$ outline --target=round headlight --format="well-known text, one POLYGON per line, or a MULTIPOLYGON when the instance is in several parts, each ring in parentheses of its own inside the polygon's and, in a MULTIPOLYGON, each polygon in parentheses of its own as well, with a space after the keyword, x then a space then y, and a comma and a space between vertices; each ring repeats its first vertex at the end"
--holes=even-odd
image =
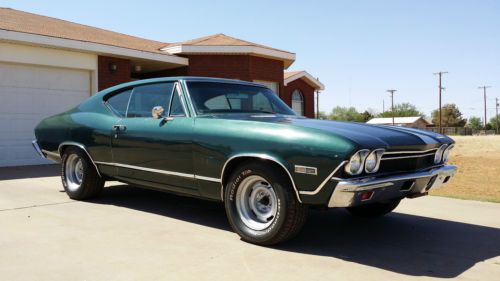
POLYGON ((357 152, 350 158, 350 159, 346 166, 345 165, 345 170, 348 174, 352 175, 356 175, 360 174, 363 170, 363 166, 365 159, 369 152, 369 150, 361 150, 357 152))
POLYGON ((369 173, 373 173, 377 172, 380 165, 380 161, 384 151, 383 149, 377 149, 373 151, 366 157, 365 164, 365 172, 369 173))
POLYGON ((444 152, 447 146, 448 145, 444 144, 442 145, 441 145, 437 151, 436 151, 434 159, 434 164, 438 164, 442 162, 444 152))
POLYGON ((443 163, 446 163, 448 161, 450 152, 453 147, 453 145, 451 145, 447 147, 443 153, 442 159, 443 163))

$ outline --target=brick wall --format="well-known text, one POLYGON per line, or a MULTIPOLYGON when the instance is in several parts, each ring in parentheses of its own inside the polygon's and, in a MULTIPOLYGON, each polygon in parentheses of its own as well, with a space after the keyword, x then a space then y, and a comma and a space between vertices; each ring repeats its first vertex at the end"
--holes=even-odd
POLYGON ((304 98, 304 116, 311 118, 315 118, 314 98, 315 100, 314 93, 314 88, 309 85, 301 79, 296 80, 291 82, 286 86, 285 86, 281 96, 281 97, 291 108, 291 98, 292 94, 295 89, 299 89, 302 93, 304 98))
POLYGON ((167 70, 144 74, 141 78, 172 76, 195 76, 214 77, 232 79, 237 79, 247 81, 261 80, 266 81, 275 82, 279 84, 280 94, 283 90, 283 62, 281 61, 247 55, 188 55, 189 63, 188 67, 167 70))
POLYGON ((131 77, 131 64, 129 60, 118 58, 102 56, 98 56, 98 89, 99 91, 118 84, 130 81, 131 77), (110 64, 115 64, 117 67, 115 71, 110 70, 110 64))

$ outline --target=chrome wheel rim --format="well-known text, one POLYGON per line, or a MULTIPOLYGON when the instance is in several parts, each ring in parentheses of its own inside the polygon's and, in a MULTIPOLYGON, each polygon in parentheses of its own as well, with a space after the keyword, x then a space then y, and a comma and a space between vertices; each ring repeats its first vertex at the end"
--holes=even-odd
POLYGON ((84 174, 83 167, 83 163, 81 158, 78 155, 72 154, 68 156, 65 165, 65 178, 68 190, 72 191, 76 191, 81 186, 83 179, 84 174))
POLYGON ((277 210, 278 210, 277 197, 275 192, 271 185, 263 178, 259 176, 253 175, 244 179, 241 183, 236 194, 236 206, 238 214, 244 224, 248 227, 254 230, 262 230, 270 226, 276 218, 277 210))

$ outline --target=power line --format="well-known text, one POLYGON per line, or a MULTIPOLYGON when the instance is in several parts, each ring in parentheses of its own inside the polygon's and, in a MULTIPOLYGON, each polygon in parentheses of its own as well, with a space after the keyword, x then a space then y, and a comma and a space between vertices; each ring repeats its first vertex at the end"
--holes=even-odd
POLYGON ((486 85, 482 86, 479 86, 478 89, 483 89, 484 103, 484 125, 486 128, 487 120, 487 105, 486 90, 487 88, 491 88, 491 86, 487 86, 486 85))
POLYGON ((444 87, 442 87, 442 75, 447 73, 449 72, 443 71, 439 71, 441 72, 434 73, 432 74, 440 76, 439 77, 439 116, 439 132, 442 133, 442 90, 444 90, 444 87))
POLYGON ((398 91, 394 89, 390 89, 386 91, 389 92, 391 97, 391 103, 392 119, 392 123, 393 127, 395 125, 395 121, 394 118, 395 120, 394 105, 394 92, 398 91))

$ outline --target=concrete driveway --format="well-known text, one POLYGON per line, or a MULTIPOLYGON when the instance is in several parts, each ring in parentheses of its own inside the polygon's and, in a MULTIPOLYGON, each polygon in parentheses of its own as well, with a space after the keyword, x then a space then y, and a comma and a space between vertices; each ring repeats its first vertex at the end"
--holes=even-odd
POLYGON ((500 204, 429 197, 404 201, 396 211, 384 218, 373 220, 355 219, 342 210, 312 211, 303 231, 296 239, 273 248, 260 247, 242 242, 230 229, 221 203, 209 202, 116 184, 106 189, 100 198, 91 202, 71 201, 63 191, 56 166, 26 168, 0 168, 0 280, 247 280, 410 280, 418 278, 454 278, 466 280, 500 280, 500 204))

